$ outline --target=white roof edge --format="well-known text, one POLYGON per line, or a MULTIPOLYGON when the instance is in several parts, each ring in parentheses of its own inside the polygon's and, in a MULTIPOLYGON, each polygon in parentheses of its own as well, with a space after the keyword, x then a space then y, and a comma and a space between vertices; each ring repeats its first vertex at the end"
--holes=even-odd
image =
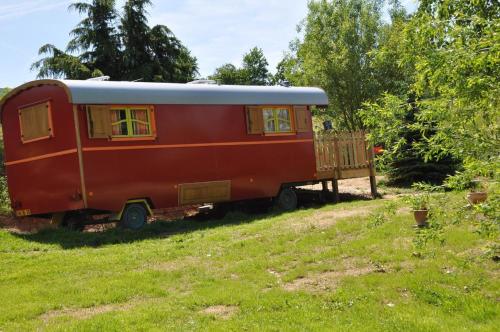
POLYGON ((59 80, 59 82, 66 86, 73 104, 166 104, 219 105, 314 105, 321 106, 328 105, 328 98, 325 92, 320 88, 306 87, 258 86, 239 86, 192 84, 165 83, 128 82, 102 81, 59 80))

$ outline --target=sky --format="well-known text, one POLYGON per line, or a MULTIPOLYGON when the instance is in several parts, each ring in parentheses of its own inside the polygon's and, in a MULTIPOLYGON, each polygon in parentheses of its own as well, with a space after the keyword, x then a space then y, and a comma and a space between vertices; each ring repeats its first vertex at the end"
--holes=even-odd
MULTIPOLYGON (((198 59, 200 77, 205 77, 213 73, 215 68, 226 63, 241 64, 243 54, 255 46, 262 48, 272 71, 288 49, 290 41, 298 36, 297 26, 307 15, 307 0, 152 0, 153 4, 148 15, 150 26, 158 24, 167 25, 198 59)), ((82 18, 76 13, 68 11, 67 6, 76 0, 0 0, 0 87, 14 87, 36 78, 36 73, 30 70, 31 64, 39 59, 38 52, 39 47, 47 43, 53 44, 60 49, 64 49, 69 39, 69 33, 82 18)), ((410 11, 414 11, 417 5, 417 0, 401 0, 405 7, 410 11)), ((125 0, 117 0, 117 7, 121 8, 125 0)))

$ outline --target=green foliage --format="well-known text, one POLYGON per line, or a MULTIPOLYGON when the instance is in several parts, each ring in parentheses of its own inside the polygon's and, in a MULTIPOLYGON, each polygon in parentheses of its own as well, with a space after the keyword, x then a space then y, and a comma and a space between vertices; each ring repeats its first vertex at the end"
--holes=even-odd
MULTIPOLYGON (((371 52, 376 49, 379 42, 379 32, 382 25, 381 18, 381 0, 339 0, 333 1, 319 0, 309 2, 309 13, 301 27, 304 34, 303 40, 296 40, 291 47, 291 58, 286 60, 288 79, 295 85, 310 85, 322 87, 328 94, 330 101, 329 113, 336 128, 353 130, 362 127, 362 123, 357 114, 363 102, 374 100, 379 96, 382 90, 375 74, 373 56, 371 52)), ((382 68, 379 73, 387 74, 382 68)))
POLYGON ((197 61, 166 26, 160 25, 150 28, 147 23, 147 14, 146 7, 152 4, 150 0, 129 0, 124 3, 123 14, 119 26, 117 22, 119 14, 115 11, 115 0, 93 0, 89 2, 79 2, 72 4, 69 8, 76 11, 85 17, 71 32, 72 38, 68 44, 65 52, 50 44, 43 45, 39 51, 39 55, 45 56, 32 65, 32 70, 38 70, 38 78, 51 77, 63 77, 71 79, 83 79, 105 75, 110 76, 112 80, 137 80, 167 82, 186 82, 192 80, 197 73, 197 61))
POLYGON ((123 62, 126 69, 125 78, 129 80, 143 79, 152 77, 149 44, 150 46, 150 29, 147 23, 146 12, 145 7, 151 5, 151 0, 130 0, 125 3, 123 10, 124 12, 121 21, 120 29, 122 36, 122 41, 124 49, 123 62))
POLYGON ((227 63, 217 68, 212 76, 209 76, 209 79, 216 80, 222 84, 229 85, 242 85, 244 80, 241 69, 238 68, 232 64, 227 63))
POLYGON ((1 174, 0 179, 0 213, 4 214, 10 212, 11 210, 10 200, 8 191, 7 180, 5 176, 1 174))
POLYGON ((69 42, 67 46, 67 52, 70 54, 81 52, 77 59, 86 64, 92 72, 96 70, 112 77, 119 77, 121 69, 120 64, 120 46, 121 48, 119 33, 114 25, 118 15, 115 9, 115 0, 101 0, 90 3, 84 2, 77 2, 70 5, 69 9, 77 12, 86 17, 69 33, 73 37, 69 42))
POLYGON ((0 88, 0 98, 1 98, 9 92, 11 90, 8 88, 0 88))
POLYGON ((378 166, 388 174, 388 184, 396 185, 409 186, 413 183, 423 181, 440 185, 447 176, 454 173, 456 162, 450 155, 426 156, 421 147, 433 133, 433 129, 429 127, 424 128, 415 124, 420 111, 415 102, 406 101, 399 97, 389 94, 385 94, 375 103, 366 103, 360 112, 360 116, 369 132, 368 138, 375 144, 384 146, 384 152, 377 160, 378 166))
POLYGON ((463 169, 460 171, 446 179, 445 185, 449 188, 455 190, 462 190, 477 187, 480 183, 481 187, 487 185, 483 182, 493 181, 500 182, 500 160, 497 159, 493 161, 486 160, 486 161, 469 159, 464 162, 463 169))
POLYGON ((268 63, 263 53, 262 49, 255 47, 243 56, 243 63, 241 68, 238 68, 232 64, 225 64, 217 68, 216 69, 213 75, 209 76, 209 79, 216 80, 222 84, 231 85, 269 85, 271 82, 270 78, 271 76, 268 71, 268 63))
POLYGON ((243 66, 242 70, 246 85, 268 85, 269 80, 268 63, 263 53, 262 49, 255 47, 250 50, 250 52, 244 55, 243 60, 243 66))
POLYGON ((411 21, 407 28, 407 35, 404 50, 407 59, 415 62, 416 73, 413 87, 422 110, 415 124, 422 128, 431 123, 435 131, 434 135, 428 137, 422 147, 422 151, 427 157, 451 154, 465 161, 465 166, 473 165, 477 162, 488 163, 487 169, 494 170, 498 165, 500 146, 499 131, 500 106, 500 55, 500 6, 493 1, 472 1, 455 0, 446 2, 438 1, 423 1, 415 17, 411 21))
POLYGON ((384 224, 389 221, 392 217, 396 215, 397 211, 397 203, 395 202, 390 201, 385 203, 382 209, 380 209, 380 210, 370 214, 370 219, 367 226, 369 228, 373 228, 378 227, 384 224))
POLYGON ((411 206, 413 210, 428 210, 430 201, 430 194, 428 193, 418 193, 420 194, 415 194, 407 197, 406 199, 407 201, 411 206))

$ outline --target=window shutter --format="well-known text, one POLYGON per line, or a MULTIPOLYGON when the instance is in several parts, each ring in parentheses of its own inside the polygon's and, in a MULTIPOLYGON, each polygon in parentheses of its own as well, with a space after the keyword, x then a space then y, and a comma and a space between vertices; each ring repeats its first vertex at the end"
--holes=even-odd
POLYGON ((49 120, 50 104, 49 102, 46 102, 23 108, 19 110, 19 114, 21 126, 21 135, 22 142, 26 142, 37 139, 42 138, 47 138, 53 136, 51 125, 49 120))
POLYGON ((87 109, 88 122, 89 136, 91 138, 109 138, 111 135, 111 113, 108 106, 97 106, 88 106, 87 109))
POLYGON ((296 129, 297 132, 310 132, 312 127, 310 121, 310 119, 307 108, 306 106, 294 106, 296 129))
POLYGON ((250 134, 262 134, 264 131, 263 114, 261 108, 254 106, 248 106, 247 109, 247 133, 250 134))

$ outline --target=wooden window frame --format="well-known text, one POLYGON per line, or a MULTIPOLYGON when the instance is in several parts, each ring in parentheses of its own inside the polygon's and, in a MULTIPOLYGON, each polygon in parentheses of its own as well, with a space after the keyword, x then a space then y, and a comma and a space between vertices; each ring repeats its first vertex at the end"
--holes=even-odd
POLYGON ((290 117, 290 131, 282 132, 278 131, 268 132, 266 130, 266 124, 263 118, 263 136, 285 136, 296 135, 295 120, 295 115, 292 106, 284 105, 266 105, 258 107, 264 116, 264 109, 273 109, 274 114, 275 126, 276 129, 278 118, 276 110, 283 109, 287 109, 290 117))
POLYGON ((55 136, 53 123, 52 116, 52 104, 51 99, 42 100, 28 104, 20 106, 18 109, 18 113, 20 130, 20 134, 21 142, 24 144, 35 142, 52 138, 55 136), (22 110, 31 107, 36 106, 42 104, 47 104, 47 110, 48 124, 50 133, 48 135, 35 138, 27 140, 24 140, 23 128, 22 119, 22 110))
MULTIPOLYGON (((110 122, 111 132, 110 137, 109 135, 108 140, 113 141, 145 141, 156 140, 157 136, 157 132, 155 114, 155 110, 154 106, 150 105, 109 105, 108 111, 111 116, 111 112, 115 110, 125 110, 127 115, 125 120, 127 123, 127 130, 129 133, 132 132, 131 128, 133 120, 131 119, 130 112, 132 110, 146 110, 148 118, 150 134, 148 135, 135 135, 131 134, 127 135, 113 135, 112 132, 113 123, 117 122, 110 122)), ((89 116, 87 113, 87 121, 90 129, 89 116)), ((89 139, 99 139, 91 137, 89 132, 89 139)), ((92 106, 91 104, 86 106, 92 106)))

